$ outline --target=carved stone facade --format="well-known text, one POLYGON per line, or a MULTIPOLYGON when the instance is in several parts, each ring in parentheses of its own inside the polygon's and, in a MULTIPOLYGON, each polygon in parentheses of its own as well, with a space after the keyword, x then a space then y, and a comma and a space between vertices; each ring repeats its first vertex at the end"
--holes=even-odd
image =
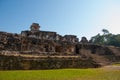
MULTIPOLYGON (((43 31, 39 30, 40 27, 38 23, 33 23, 30 27, 31 30, 22 31, 21 34, 17 34, 2 32, 0 32, 0 51, 4 50, 13 51, 23 51, 34 52, 38 52, 40 54, 60 54, 58 55, 67 54, 76 54, 77 50, 76 52, 76 47, 79 43, 79 38, 78 40, 77 36, 73 35, 68 35, 62 36, 56 33, 57 32, 43 31)), ((86 39, 85 38, 85 42, 84 39, 82 41, 86 43, 86 39)))

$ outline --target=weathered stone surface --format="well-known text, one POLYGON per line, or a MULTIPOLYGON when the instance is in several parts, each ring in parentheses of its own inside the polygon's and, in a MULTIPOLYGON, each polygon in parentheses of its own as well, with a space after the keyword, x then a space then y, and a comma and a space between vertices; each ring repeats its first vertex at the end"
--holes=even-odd
MULTIPOLYGON (((1 32, 0 37, 1 35, 0 44, 0 51, 4 50, 13 51, 28 51, 35 52, 33 51, 44 52, 42 53, 47 52, 61 53, 64 54, 75 54, 75 47, 76 43, 73 43, 69 41, 62 41, 46 39, 41 39, 27 36, 27 37, 19 35, 20 34, 15 34, 3 32, 1 32)), ((72 37, 70 36, 66 39, 70 39, 72 37)), ((73 39, 74 40, 75 35, 71 40, 73 39)))
POLYGON ((34 57, 30 58, 28 57, 24 57, 16 56, 18 57, 12 56, 6 56, 0 55, 0 70, 22 70, 20 69, 24 70, 29 69, 29 70, 42 69, 53 69, 68 68, 96 68, 101 66, 98 64, 90 58, 88 59, 83 60, 80 58, 49 58, 51 57, 40 59, 42 58, 32 58, 34 57))
MULTIPOLYGON (((68 35, 62 36, 56 33, 57 32, 44 31, 40 31, 39 28, 40 28, 39 24, 35 23, 33 23, 30 28, 32 29, 29 31, 22 31, 21 34, 16 34, 4 32, 0 32, 0 61, 0 69, 25 69, 23 68, 32 69, 43 69, 43 67, 42 65, 46 65, 42 63, 42 60, 33 57, 36 55, 37 57, 42 56, 66 56, 70 58, 70 60, 66 58, 61 58, 61 60, 57 59, 54 58, 50 60, 47 59, 43 60, 47 65, 54 64, 53 66, 51 65, 51 68, 64 68, 73 66, 71 68, 76 67, 82 68, 80 67, 95 67, 97 63, 97 65, 105 65, 110 64, 113 62, 115 62, 120 61, 120 52, 119 54, 120 48, 112 47, 97 45, 92 44, 88 43, 88 41, 86 37, 82 37, 81 41, 79 43, 79 39, 74 35, 68 35), (29 67, 21 67, 21 65, 29 65, 29 67), (74 59, 73 56, 80 56, 80 58, 79 59, 75 57, 74 59), (36 67, 31 64, 34 64, 39 66, 41 67, 36 67), (13 68, 13 66, 19 66, 17 67, 19 68, 13 68), (28 56, 33 56, 32 58, 28 59, 30 57, 28 56), (48 62, 46 61, 50 61, 49 60, 53 62, 54 63, 48 62), (23 57, 19 57, 22 55, 24 55, 23 57), (12 66, 11 68, 7 67, 9 66, 12 66), (89 64, 89 60, 91 61, 89 64), (5 61, 7 62, 9 63, 5 63, 5 61), (40 63, 41 65, 39 65, 39 61, 40 63), (62 65, 59 65, 60 63, 62 65), (55 65, 58 65, 57 67, 55 65), (27 56, 29 57, 24 57, 27 56), (38 60, 33 60, 36 59, 38 60), (92 64, 95 63, 94 65, 92 64), (70 65, 68 64, 71 64, 71 66, 70 65), (24 62, 25 60, 25 64, 24 62), (73 64, 74 63, 76 64, 73 64), (62 66, 63 65, 65 66, 62 66), (4 68, 5 67, 7 68, 4 68)), ((48 69, 48 67, 45 67, 44 69, 48 69)))
POLYGON ((86 37, 82 37, 81 41, 79 42, 84 43, 88 43, 88 41, 86 37))
POLYGON ((31 31, 35 32, 33 31, 39 31, 40 26, 39 25, 38 23, 33 23, 30 27, 31 31))

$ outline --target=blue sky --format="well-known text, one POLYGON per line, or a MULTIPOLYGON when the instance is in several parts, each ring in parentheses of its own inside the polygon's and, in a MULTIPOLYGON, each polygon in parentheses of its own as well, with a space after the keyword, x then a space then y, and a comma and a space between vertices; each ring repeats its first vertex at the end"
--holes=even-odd
POLYGON ((29 26, 34 22, 39 23, 41 26, 41 30, 48 31, 54 31, 62 35, 68 34, 77 35, 80 39, 82 36, 86 36, 88 39, 98 33, 100 33, 103 28, 108 29, 111 33, 118 34, 120 33, 120 29, 119 31, 120 25, 120 0, 0 0, 0 31, 10 32, 15 33, 19 33, 23 30, 29 30, 29 26))

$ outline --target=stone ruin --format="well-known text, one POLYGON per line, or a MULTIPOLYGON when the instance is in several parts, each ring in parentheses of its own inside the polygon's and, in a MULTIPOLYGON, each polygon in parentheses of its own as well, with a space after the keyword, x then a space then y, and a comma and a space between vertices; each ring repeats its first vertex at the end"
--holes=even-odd
POLYGON ((30 27, 31 30, 30 31, 26 30, 28 31, 22 31, 21 33, 21 37, 35 38, 41 40, 45 40, 58 41, 64 41, 73 43, 77 43, 78 42, 78 38, 74 35, 68 35, 62 36, 56 33, 57 32, 43 31, 39 30, 40 27, 38 23, 33 23, 30 27))
POLYGON ((4 32, 0 32, 0 51, 20 51, 35 52, 41 54, 76 54, 76 45, 77 45, 82 42, 82 43, 86 43, 88 42, 86 38, 84 37, 80 43, 79 40, 77 37, 78 36, 72 35, 68 35, 62 36, 56 33, 57 32, 44 31, 40 30, 40 25, 37 23, 33 23, 30 27, 30 32, 29 30, 21 31, 21 34, 16 34, 4 32))
POLYGON ((100 45, 96 45, 89 42, 86 37, 82 37, 82 38, 79 42, 79 39, 74 35, 67 35, 63 36, 56 33, 57 32, 44 31, 40 30, 40 26, 38 23, 34 23, 30 26, 30 30, 26 30, 21 32, 21 34, 17 34, 4 32, 0 32, 0 70, 21 69, 49 69, 68 68, 80 68, 97 67, 101 67, 99 66, 104 65, 111 64, 112 62, 116 62, 120 61, 120 52, 119 54, 120 48, 113 47, 100 45))
POLYGON ((86 37, 82 37, 81 41, 79 42, 84 43, 88 43, 89 42, 86 37))

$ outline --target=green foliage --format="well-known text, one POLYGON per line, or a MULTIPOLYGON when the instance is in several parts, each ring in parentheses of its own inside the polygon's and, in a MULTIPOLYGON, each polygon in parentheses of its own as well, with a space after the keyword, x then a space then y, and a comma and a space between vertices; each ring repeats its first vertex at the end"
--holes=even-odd
POLYGON ((109 34, 109 31, 106 29, 102 29, 102 31, 104 34, 105 36, 105 34, 109 34))
POLYGON ((110 33, 109 32, 108 30, 104 29, 102 30, 104 34, 103 35, 97 34, 97 35, 92 37, 90 41, 91 42, 95 44, 106 45, 108 45, 120 47, 120 34, 115 35, 110 33))
POLYGON ((67 69, 51 70, 30 70, 20 71, 22 70, 18 71, 0 71, 0 80, 120 80, 120 71, 118 70, 109 70, 98 68, 100 69, 67 69))

